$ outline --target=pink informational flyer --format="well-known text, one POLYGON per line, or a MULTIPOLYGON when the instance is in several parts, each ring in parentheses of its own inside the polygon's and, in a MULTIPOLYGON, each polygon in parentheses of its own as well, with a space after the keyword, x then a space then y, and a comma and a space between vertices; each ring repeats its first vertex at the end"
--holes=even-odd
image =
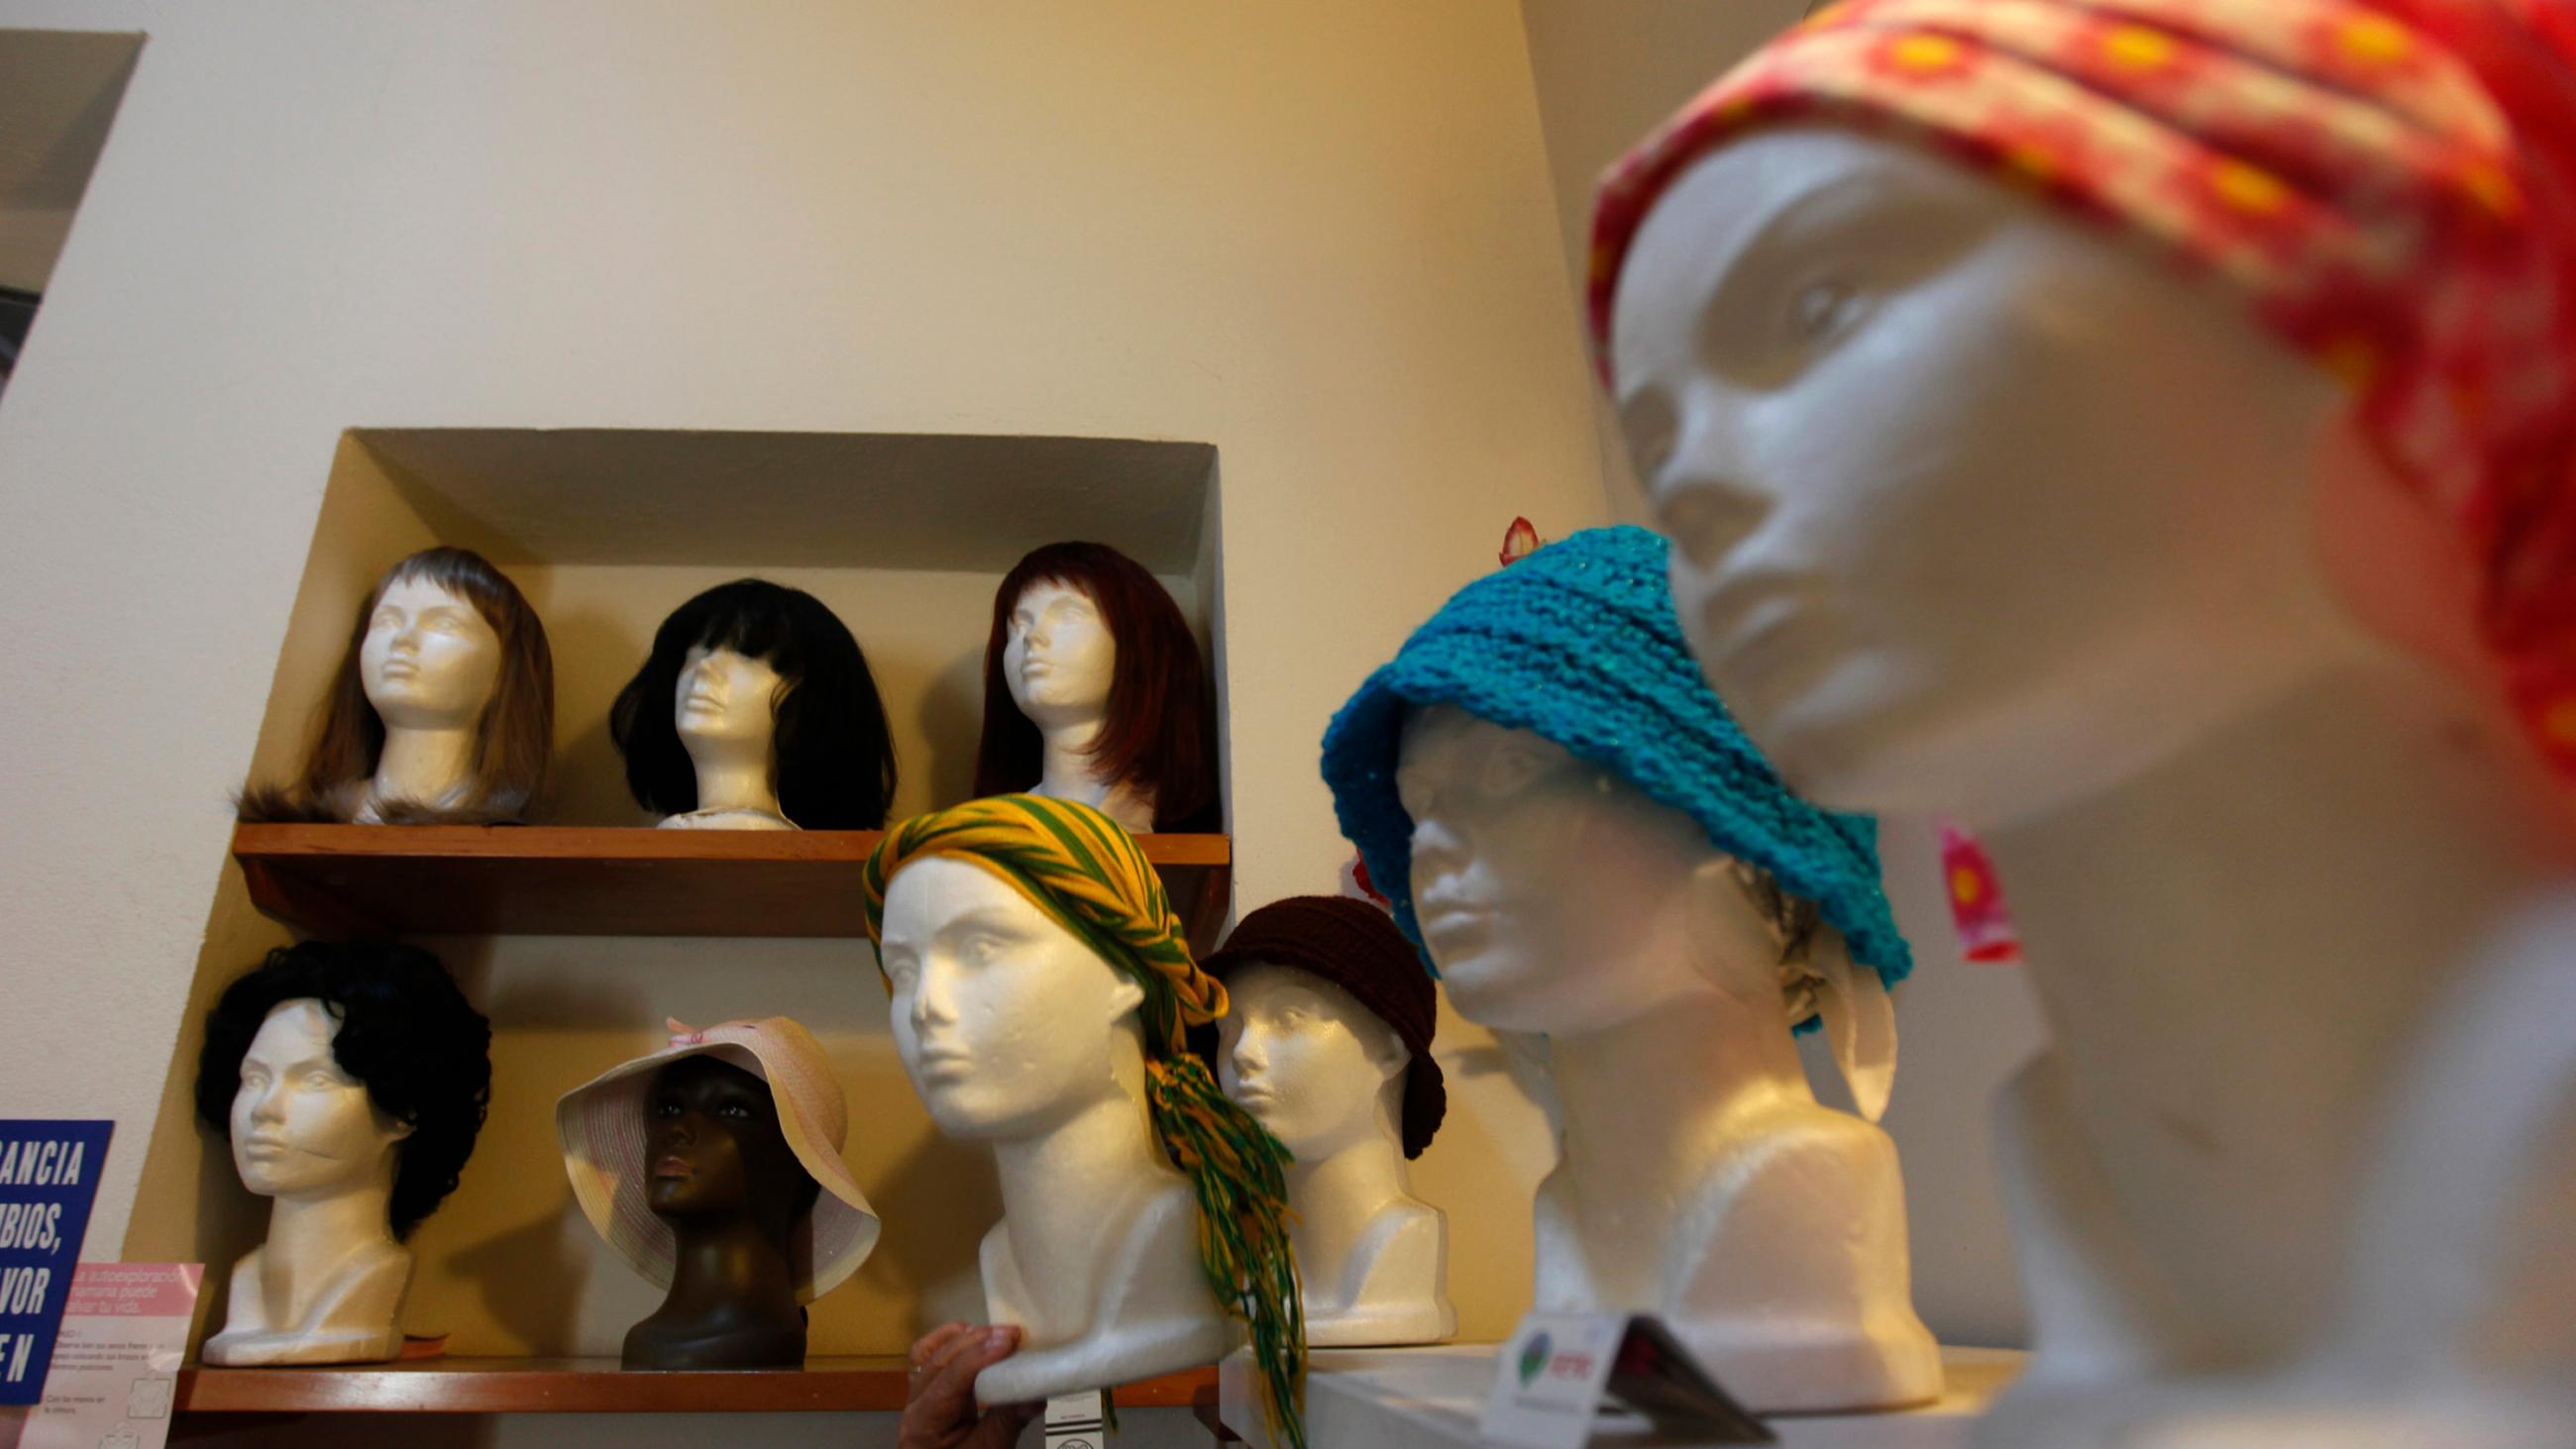
POLYGON ((41 1406, 27 1413, 17 1449, 161 1449, 169 1435, 177 1382, 203 1273, 201 1264, 115 1263, 82 1262, 75 1269, 41 1406))

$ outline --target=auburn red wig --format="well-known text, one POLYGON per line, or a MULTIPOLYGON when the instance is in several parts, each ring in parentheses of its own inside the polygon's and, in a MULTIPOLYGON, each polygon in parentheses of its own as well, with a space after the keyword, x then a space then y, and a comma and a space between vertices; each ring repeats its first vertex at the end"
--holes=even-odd
POLYGON ((1021 712, 1008 687, 1003 665, 1011 613, 1025 589, 1042 581, 1079 588, 1098 606, 1117 648, 1105 721, 1090 750, 1099 777, 1153 793, 1156 831, 1206 831, 1220 828, 1215 772, 1213 706, 1196 639, 1167 590, 1138 563, 1106 544, 1066 541, 1037 548, 1015 564, 996 592, 984 668, 984 710, 974 787, 977 797, 1029 790, 1043 774, 1040 730, 1021 712))

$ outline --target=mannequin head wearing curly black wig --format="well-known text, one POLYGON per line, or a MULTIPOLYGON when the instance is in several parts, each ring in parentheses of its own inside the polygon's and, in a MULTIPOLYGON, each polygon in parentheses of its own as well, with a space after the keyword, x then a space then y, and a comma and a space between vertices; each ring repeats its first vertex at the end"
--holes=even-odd
POLYGON ((897 767, 887 718, 866 658, 849 629, 820 600, 802 591, 755 578, 709 588, 674 611, 656 633, 649 658, 615 700, 610 731, 625 759, 629 787, 640 805, 674 817, 715 804, 702 798, 699 768, 677 722, 681 688, 692 651, 725 652, 765 664, 776 676, 767 781, 785 818, 808 829, 880 829, 896 786, 897 767))
POLYGON ((361 1086, 377 1136, 393 1138, 388 1227, 402 1241, 456 1186, 487 1112, 491 1076, 489 1021, 467 1001, 436 957, 417 947, 393 942, 311 942, 273 950, 261 965, 229 986, 208 1015, 195 1086, 196 1109, 206 1125, 232 1142, 246 1182, 267 1195, 284 1196, 293 1184, 265 1185, 260 1177, 292 1178, 297 1155, 329 1156, 322 1145, 297 1139, 332 1132, 330 1091, 361 1086), (270 1086, 284 1074, 257 1045, 270 1022, 310 1003, 326 1026, 331 1071, 317 1061, 304 1077, 305 1100, 281 1102, 270 1086))

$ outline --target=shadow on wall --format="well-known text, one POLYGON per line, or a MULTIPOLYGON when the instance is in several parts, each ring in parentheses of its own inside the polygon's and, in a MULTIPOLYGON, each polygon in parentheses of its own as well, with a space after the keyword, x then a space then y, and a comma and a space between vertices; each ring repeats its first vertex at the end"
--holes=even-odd
MULTIPOLYGON (((942 805, 961 802, 972 797, 977 754, 981 737, 983 706, 983 658, 980 651, 958 656, 939 671, 923 695, 918 717, 924 738, 930 742, 934 757, 926 763, 933 801, 942 805)), ((907 768, 921 768, 907 761, 907 768)))
MULTIPOLYGON (((656 822, 655 815, 636 804, 627 788, 623 758, 613 741, 606 711, 583 711, 578 732, 559 740, 548 798, 540 803, 544 823, 644 825, 656 822)), ((550 646, 557 658, 559 676, 564 659, 619 661, 628 670, 641 666, 651 646, 651 637, 607 610, 577 607, 551 609, 544 618, 550 646)))

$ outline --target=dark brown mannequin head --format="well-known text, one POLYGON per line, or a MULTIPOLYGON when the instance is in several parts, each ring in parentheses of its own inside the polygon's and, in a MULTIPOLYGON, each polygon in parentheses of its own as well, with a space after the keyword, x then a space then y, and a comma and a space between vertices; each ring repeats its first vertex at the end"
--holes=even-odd
POLYGON ((805 1318, 796 1301, 790 1246, 796 1225, 809 1214, 821 1189, 785 1140, 770 1086, 757 1075, 708 1054, 675 1058, 655 1072, 645 1096, 648 1205, 678 1236, 673 1281, 662 1308, 629 1331, 623 1365, 646 1369, 794 1367, 803 1363, 805 1318))

